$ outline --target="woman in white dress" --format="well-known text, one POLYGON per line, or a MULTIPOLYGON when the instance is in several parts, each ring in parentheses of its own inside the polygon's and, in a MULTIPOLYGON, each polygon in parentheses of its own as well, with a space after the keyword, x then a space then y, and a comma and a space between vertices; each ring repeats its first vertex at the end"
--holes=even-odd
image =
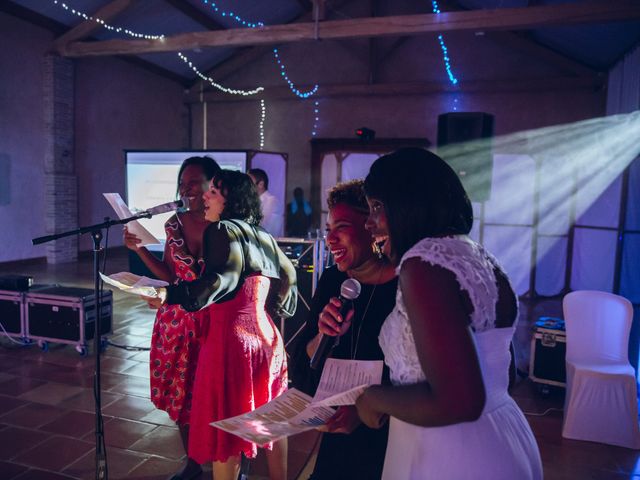
POLYGON ((492 479, 542 479, 541 459, 535 439, 521 411, 507 392, 510 357, 509 348, 517 315, 517 299, 507 277, 493 256, 467 236, 472 226, 472 208, 463 186, 453 170, 435 154, 419 148, 404 148, 380 158, 373 164, 365 182, 370 211, 367 227, 384 253, 398 266, 399 282, 395 308, 385 321, 380 334, 380 342, 391 373, 392 386, 371 386, 357 401, 358 412, 363 422, 372 427, 379 426, 391 416, 389 438, 382 479, 396 480, 409 479, 492 479))

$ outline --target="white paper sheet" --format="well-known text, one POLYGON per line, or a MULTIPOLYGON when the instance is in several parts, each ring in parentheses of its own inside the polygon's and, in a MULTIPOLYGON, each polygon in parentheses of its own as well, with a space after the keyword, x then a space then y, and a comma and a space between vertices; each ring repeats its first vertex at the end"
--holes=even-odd
POLYGON ((120 272, 108 276, 101 273, 99 274, 104 282, 130 294, 141 295, 154 298, 158 296, 156 289, 169 285, 165 281, 153 279, 143 276, 139 276, 129 272, 120 272))
POLYGON ((290 389, 279 397, 251 412, 245 414, 211 423, 214 426, 252 442, 261 445, 323 425, 336 412, 329 406, 352 405, 368 385, 381 383, 383 365, 383 361, 363 361, 327 359, 321 378, 320 385, 316 394, 313 398, 295 389, 290 389))
MULTIPOLYGON (((115 212, 119 219, 129 218, 134 215, 121 197, 119 193, 103 193, 103 195, 115 212)), ((140 246, 160 244, 161 242, 137 221, 131 221, 126 225, 129 231, 138 237, 141 241, 140 246)))
POLYGON ((349 405, 354 404, 356 399, 366 386, 381 383, 383 367, 383 361, 344 360, 328 358, 325 363, 317 391, 313 399, 313 403, 321 403, 327 405, 349 405))
POLYGON ((331 408, 311 405, 311 397, 295 389, 290 389, 282 395, 255 410, 242 415, 211 423, 211 425, 238 436, 251 442, 261 445, 292 435, 315 428, 323 424, 336 412, 331 408))

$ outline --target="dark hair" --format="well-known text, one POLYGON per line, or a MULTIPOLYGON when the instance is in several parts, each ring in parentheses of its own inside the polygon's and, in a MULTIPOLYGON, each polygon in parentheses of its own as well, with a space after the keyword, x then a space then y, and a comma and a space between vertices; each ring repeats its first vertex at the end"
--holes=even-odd
POLYGON ((238 219, 254 225, 258 225, 262 219, 261 204, 259 196, 251 179, 248 175, 241 172, 228 170, 221 170, 213 177, 213 183, 221 192, 225 199, 225 206, 220 216, 221 220, 228 219, 238 219))
POLYGON ((473 221, 472 206, 459 178, 451 167, 436 154, 420 148, 401 148, 376 160, 371 167, 363 186, 368 197, 381 201, 384 205, 394 257, 401 258, 407 250, 423 238, 470 233, 473 221))
POLYGON ((251 175, 256 179, 256 183, 262 181, 264 184, 265 190, 268 190, 269 180, 267 173, 262 169, 258 168, 252 168, 247 172, 251 175))
POLYGON ((184 171, 188 166, 195 165, 201 167, 206 180, 211 180, 221 169, 218 163, 212 158, 208 156, 193 156, 185 159, 182 163, 179 170, 177 178, 178 185, 176 190, 178 194, 180 180, 184 171))
POLYGON ((360 212, 367 214, 369 210, 365 195, 364 186, 364 181, 360 179, 340 183, 331 188, 328 192, 327 199, 327 205, 329 210, 338 204, 345 204, 360 212))

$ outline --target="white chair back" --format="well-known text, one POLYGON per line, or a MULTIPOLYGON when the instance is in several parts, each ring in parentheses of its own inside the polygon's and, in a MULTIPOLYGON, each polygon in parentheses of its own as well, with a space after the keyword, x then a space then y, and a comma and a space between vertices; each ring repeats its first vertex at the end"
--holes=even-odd
POLYGON ((566 361, 575 361, 601 363, 607 363, 628 362, 628 346, 630 331, 633 315, 633 308, 631 302, 625 298, 608 292, 583 290, 569 293, 563 298, 563 308, 567 338, 566 361))

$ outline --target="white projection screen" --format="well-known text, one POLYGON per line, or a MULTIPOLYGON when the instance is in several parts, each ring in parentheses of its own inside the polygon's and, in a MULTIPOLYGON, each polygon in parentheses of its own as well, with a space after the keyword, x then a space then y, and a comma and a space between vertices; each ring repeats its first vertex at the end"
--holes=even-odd
MULTIPOLYGON (((134 211, 141 211, 176 199, 177 177, 180 166, 185 159, 194 156, 211 156, 222 168, 246 172, 247 160, 247 151, 220 151, 216 150, 180 151, 137 151, 129 150, 125 153, 126 175, 126 201, 130 209, 134 211)), ((164 224, 172 213, 165 213, 140 221, 154 236, 162 241, 165 239, 164 224)))

